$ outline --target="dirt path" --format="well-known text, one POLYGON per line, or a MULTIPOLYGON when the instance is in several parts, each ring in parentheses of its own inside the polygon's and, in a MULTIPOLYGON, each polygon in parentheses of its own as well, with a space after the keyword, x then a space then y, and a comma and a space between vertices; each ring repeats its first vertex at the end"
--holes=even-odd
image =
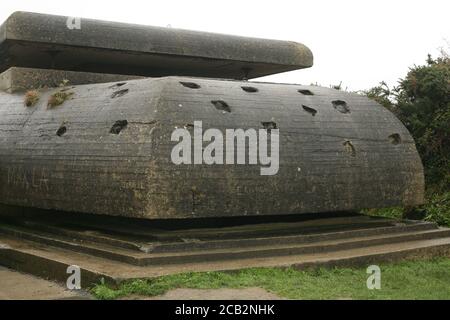
MULTIPOLYGON (((43 300, 66 299, 88 299, 92 298, 89 294, 83 291, 70 291, 60 284, 15 271, 0 266, 0 300, 43 300)), ((164 300, 278 300, 284 299, 261 288, 229 289, 182 289, 169 290, 166 294, 154 297, 148 297, 132 296, 123 299, 164 300)))
POLYGON ((2 267, 0 267, 0 300, 42 300, 65 299, 89 299, 90 297, 87 293, 82 291, 78 292, 74 291, 70 291, 61 285, 56 283, 18 272, 2 267))
POLYGON ((159 300, 277 300, 284 299, 261 288, 246 288, 244 289, 175 289, 169 291, 163 295, 154 297, 145 297, 135 296, 124 298, 127 299, 159 300))

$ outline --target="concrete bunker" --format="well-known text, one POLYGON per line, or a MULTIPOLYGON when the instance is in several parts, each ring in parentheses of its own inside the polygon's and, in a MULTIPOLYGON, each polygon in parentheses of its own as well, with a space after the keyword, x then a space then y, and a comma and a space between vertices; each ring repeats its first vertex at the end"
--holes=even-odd
MULTIPOLYGON (((412 138, 404 126, 376 103, 357 95, 322 87, 258 82, 253 84, 246 79, 312 66, 313 56, 306 46, 292 42, 256 39, 178 30, 83 20, 89 27, 83 37, 76 37, 65 27, 66 17, 19 12, 12 15, 0 28, 4 33, 0 46, 0 71, 6 75, 0 83, 0 129, 0 169, 0 203, 16 206, 153 220, 245 216, 278 216, 356 210, 367 207, 420 204, 423 200, 423 169, 412 138), (275 176, 260 176, 258 168, 247 162, 246 166, 193 164, 188 166, 171 164, 170 151, 174 144, 170 138, 175 129, 184 127, 195 133, 194 121, 202 121, 204 128, 224 133, 228 129, 278 130, 280 168, 275 176), (30 170, 43 181, 34 181, 35 188, 24 178, 30 170), (131 51, 140 53, 139 66, 133 65, 131 51), (64 80, 69 80, 70 88, 54 88, 64 80), (92 48, 94 42, 99 55, 86 55, 92 48), (56 55, 49 55, 48 47, 58 51, 56 55), (377 129, 367 125, 368 121, 377 123, 377 129), (151 39, 153 47, 145 46, 151 39), (184 47, 183 54, 175 50, 184 47), (50 87, 49 92, 38 88, 50 87), (48 108, 41 100, 49 101, 48 108), (30 59, 31 54, 41 59, 30 59), (131 32, 136 38, 128 39, 131 32), (65 192, 70 186, 70 196, 65 192), (118 32, 108 32, 112 28, 118 32)), ((248 154, 248 142, 240 147, 248 154)), ((199 151, 208 145, 198 145, 199 151)))

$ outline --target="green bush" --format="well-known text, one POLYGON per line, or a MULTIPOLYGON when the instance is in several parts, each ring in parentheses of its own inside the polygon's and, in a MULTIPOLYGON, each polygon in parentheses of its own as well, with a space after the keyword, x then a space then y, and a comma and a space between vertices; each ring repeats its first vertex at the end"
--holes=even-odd
MULTIPOLYGON (((425 210, 425 219, 438 222, 440 224, 450 226, 450 84, 450 58, 444 51, 441 56, 435 59, 429 56, 424 65, 411 67, 405 79, 401 79, 398 86, 392 89, 383 82, 378 86, 364 92, 369 97, 375 100, 394 113, 404 124, 413 136, 424 166, 427 192, 427 203, 417 210, 425 210)), ((398 216, 399 208, 371 211, 372 214, 388 216, 398 216)))
POLYGON ((426 216, 425 220, 429 221, 433 221, 441 225, 450 227, 450 192, 446 192, 442 194, 434 194, 428 199, 427 203, 424 207, 426 211, 426 216))
POLYGON ((413 135, 424 164, 426 177, 428 184, 448 190, 450 183, 450 61, 448 57, 443 56, 434 60, 429 56, 426 65, 412 68, 405 79, 401 80, 399 87, 396 90, 397 106, 397 114, 413 135))
POLYGON ((441 57, 434 59, 429 56, 425 65, 412 67, 404 79, 400 80, 399 85, 392 90, 383 82, 378 86, 364 92, 367 96, 375 100, 393 112, 406 126, 415 140, 418 151, 424 164, 427 186, 442 191, 449 191, 450 181, 450 58, 444 53, 441 57))

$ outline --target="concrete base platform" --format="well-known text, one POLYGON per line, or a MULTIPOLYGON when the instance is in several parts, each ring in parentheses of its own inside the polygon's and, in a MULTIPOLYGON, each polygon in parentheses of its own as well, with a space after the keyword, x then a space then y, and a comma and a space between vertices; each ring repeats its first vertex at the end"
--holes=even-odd
POLYGON ((82 287, 89 287, 102 279, 114 285, 124 280, 136 278, 148 278, 183 272, 216 271, 227 271, 258 267, 292 267, 299 268, 377 264, 396 260, 450 255, 450 229, 437 227, 434 223, 422 222, 400 221, 350 214, 332 216, 296 217, 289 217, 290 221, 268 221, 266 217, 261 223, 242 223, 237 225, 235 221, 212 227, 207 225, 191 229, 186 221, 186 227, 168 228, 161 222, 150 225, 133 226, 134 221, 107 221, 100 224, 91 219, 77 220, 60 218, 49 221, 46 217, 13 219, 3 217, 0 227, 0 265, 46 278, 66 282, 68 265, 81 266, 82 287))

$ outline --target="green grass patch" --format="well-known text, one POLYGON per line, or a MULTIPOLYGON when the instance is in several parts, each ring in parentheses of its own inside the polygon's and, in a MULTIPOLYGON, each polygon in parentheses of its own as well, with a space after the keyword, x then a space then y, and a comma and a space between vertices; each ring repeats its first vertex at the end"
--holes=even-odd
POLYGON ((363 210, 362 213, 365 214, 375 216, 383 217, 387 218, 402 219, 403 215, 403 208, 399 207, 392 207, 394 208, 389 208, 373 209, 363 210))
POLYGON ((116 299, 133 295, 144 296, 154 296, 163 294, 169 290, 179 288, 210 289, 260 287, 287 299, 450 299, 450 258, 440 258, 426 261, 407 261, 395 264, 388 264, 380 265, 381 271, 381 290, 368 290, 366 284, 368 276, 365 268, 346 268, 324 269, 301 271, 293 269, 261 268, 244 270, 236 272, 219 272, 187 273, 150 279, 135 280, 123 283, 115 289, 103 284, 99 284, 92 289, 92 293, 99 299, 116 299))
MULTIPOLYGON (((450 227, 450 192, 434 193, 429 192, 426 197, 426 202, 424 205, 414 209, 418 212, 423 212, 423 219, 427 221, 434 222, 442 226, 450 227)), ((371 209, 367 210, 363 210, 362 213, 370 215, 390 218, 403 219, 404 209, 400 207, 395 207, 393 208, 371 209)))

